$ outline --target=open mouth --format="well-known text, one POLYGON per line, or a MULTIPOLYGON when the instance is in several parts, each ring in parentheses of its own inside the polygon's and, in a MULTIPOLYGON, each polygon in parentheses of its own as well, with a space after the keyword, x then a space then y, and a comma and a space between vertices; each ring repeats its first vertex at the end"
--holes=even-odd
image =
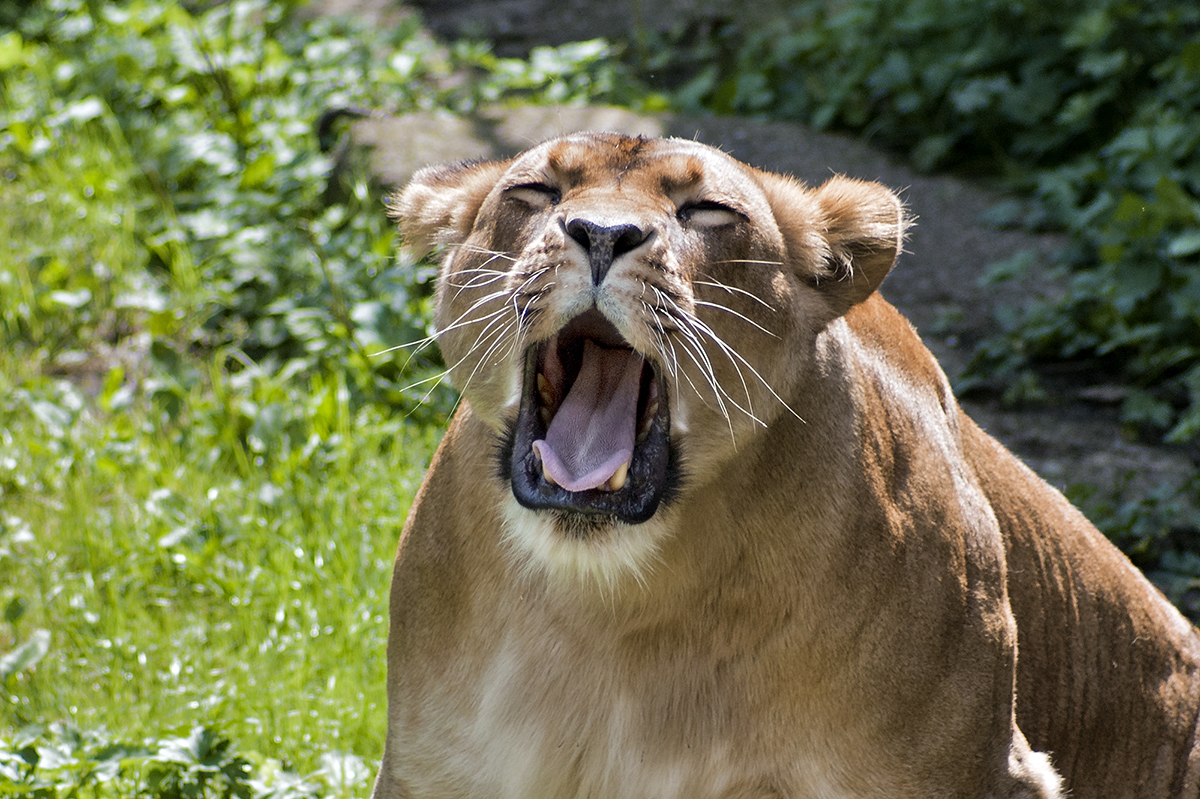
POLYGON ((521 404, 510 454, 511 478, 514 496, 524 507, 613 516, 628 523, 642 523, 655 514, 673 476, 666 380, 659 371, 624 340, 614 326, 595 309, 576 317, 552 338, 530 348, 526 356, 521 404))

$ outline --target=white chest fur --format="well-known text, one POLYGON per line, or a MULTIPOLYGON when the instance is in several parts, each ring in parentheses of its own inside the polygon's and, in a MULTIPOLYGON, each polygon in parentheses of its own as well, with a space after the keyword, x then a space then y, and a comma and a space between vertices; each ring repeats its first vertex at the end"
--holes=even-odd
POLYGON ((467 701, 450 699, 451 690, 434 690, 420 701, 421 729, 407 729, 394 739, 398 776, 414 799, 458 797, 509 799, 571 799, 767 799, 785 796, 842 797, 828 776, 842 771, 826 758, 796 749, 782 762, 763 762, 755 752, 764 751, 743 732, 735 735, 730 724, 731 709, 708 687, 689 686, 689 695, 669 695, 678 688, 670 674, 663 674, 660 684, 641 679, 618 666, 593 661, 589 667, 564 670, 577 654, 517 641, 510 634, 489 659, 467 701))

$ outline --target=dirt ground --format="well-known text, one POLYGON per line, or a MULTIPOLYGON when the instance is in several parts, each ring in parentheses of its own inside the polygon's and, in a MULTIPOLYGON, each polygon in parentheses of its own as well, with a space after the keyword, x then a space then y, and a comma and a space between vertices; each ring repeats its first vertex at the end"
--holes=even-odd
MULTIPOLYGON (((980 280, 987 266, 1027 249, 1042 266, 1060 242, 1057 238, 989 227, 980 216, 1005 197, 961 177, 923 175, 860 141, 818 132, 791 123, 715 117, 641 116, 610 108, 525 108, 485 111, 470 119, 434 114, 360 121, 353 129, 353 150, 364 154, 381 184, 396 187, 423 164, 468 158, 508 156, 555 134, 585 129, 609 129, 634 134, 680 136, 710 143, 753 165, 819 183, 833 173, 879 181, 901 192, 917 222, 905 253, 881 292, 912 320, 953 381, 971 358, 971 344, 994 329, 993 313, 1001 304, 1015 305, 1057 287, 1041 278, 986 288, 980 280)), ((1070 367, 1048 381, 1051 401, 1033 408, 1005 408, 996 397, 969 397, 961 402, 969 414, 1057 488, 1085 484, 1116 500, 1135 500, 1186 481, 1197 468, 1188 451, 1135 440, 1119 424, 1112 376, 1070 367)), ((715 13, 715 3, 700 0, 654 3, 631 0, 603 4, 576 0, 421 0, 429 27, 440 35, 492 33, 513 52, 540 43, 558 43, 575 38, 580 24, 590 37, 608 30, 624 32, 638 7, 642 24, 660 28, 715 13)), ((329 10, 369 14, 380 18, 396 11, 383 0, 322 0, 329 10)))

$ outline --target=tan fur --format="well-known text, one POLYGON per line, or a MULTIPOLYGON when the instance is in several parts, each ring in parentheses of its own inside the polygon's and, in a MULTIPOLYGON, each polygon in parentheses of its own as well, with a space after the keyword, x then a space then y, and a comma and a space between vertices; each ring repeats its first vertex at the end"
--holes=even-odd
POLYGON ((375 798, 562 797, 766 799, 770 797, 1195 797, 1200 779, 1196 732, 1200 693, 1198 634, 1080 514, 961 413, 937 364, 905 320, 875 292, 899 252, 907 222, 896 196, 880 186, 835 177, 817 190, 759 171, 693 142, 584 134, 548 142, 511 161, 425 170, 394 201, 405 239, 415 250, 445 244, 438 294, 439 341, 464 400, 436 455, 401 538, 391 598, 388 737, 375 798), (589 307, 601 310, 629 343, 670 374, 671 437, 684 457, 680 490, 643 525, 611 521, 578 527, 558 515, 518 506, 496 455, 520 403, 523 353, 589 307), (635 224, 656 235, 616 260, 602 284, 594 286, 582 248, 565 234, 564 222, 581 217, 606 225, 635 224), (684 318, 696 319, 697 342, 658 337, 644 298, 670 295, 684 318), (690 217, 685 209, 699 201, 719 202, 737 213, 690 217))

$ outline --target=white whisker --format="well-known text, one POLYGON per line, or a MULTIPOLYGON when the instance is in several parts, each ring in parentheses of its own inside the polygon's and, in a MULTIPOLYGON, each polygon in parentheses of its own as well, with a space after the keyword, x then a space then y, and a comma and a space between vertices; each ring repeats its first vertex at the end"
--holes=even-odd
POLYGON ((751 396, 743 374, 735 361, 733 363, 743 387, 750 408, 744 408, 721 386, 716 378, 714 369, 703 347, 702 343, 691 328, 697 326, 703 326, 702 322, 692 314, 686 312, 675 302, 668 297, 663 297, 673 307, 680 318, 686 321, 686 325, 681 326, 681 331, 692 343, 696 350, 704 359, 707 374, 714 391, 724 395, 732 405, 752 419, 762 424, 753 413, 751 396))
POLYGON ((705 285, 719 288, 727 292, 741 294, 757 302, 773 312, 775 312, 775 308, 769 304, 764 300, 751 292, 747 291, 743 289, 715 281, 707 281, 695 280, 694 283, 698 285, 705 285))
MULTIPOLYGON (((438 331, 432 335, 415 341, 393 346, 376 352, 369 353, 368 357, 374 357, 415 346, 420 347, 409 358, 413 357, 426 347, 435 342, 443 335, 457 328, 479 323, 502 311, 497 311, 479 318, 466 321, 458 321, 444 329, 438 331)), ((469 313, 476 306, 472 306, 463 315, 469 313)), ((458 320, 463 320, 461 315, 458 320)))
MULTIPOLYGON (((750 419, 765 428, 766 424, 753 412, 752 399, 744 375, 736 362, 730 359, 741 383, 747 400, 747 407, 743 407, 715 378, 715 373, 706 354, 705 361, 708 366, 709 373, 712 377, 710 382, 715 390, 720 392, 728 402, 750 419)), ((693 346, 701 346, 697 341, 693 346)))
POLYGON ((709 262, 716 264, 750 264, 759 265, 780 266, 784 265, 782 261, 768 260, 744 259, 726 259, 722 260, 709 262))
POLYGON ((735 358, 743 363, 746 367, 783 406, 787 411, 800 421, 805 422, 799 415, 775 390, 742 355, 728 345, 710 328, 698 319, 693 319, 699 329, 712 339, 731 359, 735 358))
POLYGON ((506 339, 507 334, 515 330, 519 327, 519 320, 513 319, 497 330, 495 335, 491 338, 491 342, 488 347, 478 361, 462 388, 462 393, 465 393, 467 388, 470 384, 481 367, 483 367, 487 360, 506 339))
POLYGON ((456 296, 464 290, 469 289, 483 287, 504 279, 508 274, 491 270, 487 270, 487 272, 472 277, 463 283, 455 283, 452 278, 447 280, 447 285, 457 289, 456 296))
POLYGON ((450 325, 443 329, 437 331, 433 335, 414 343, 419 345, 409 356, 401 368, 407 368, 408 364, 423 350, 451 331, 477 324, 490 320, 507 311, 506 306, 477 318, 464 321, 464 317, 483 304, 492 300, 504 292, 497 292, 479 300, 474 303, 450 325))
POLYGON ((480 247, 475 245, 464 243, 449 246, 472 253, 484 254, 492 256, 488 263, 492 260, 503 259, 516 263, 517 258, 509 254, 487 248, 480 247))
MULTIPOLYGON (((693 315, 684 313, 681 308, 668 297, 656 288, 653 289, 660 300, 674 308, 682 321, 686 323, 678 326, 685 352, 689 355, 713 391, 716 400, 721 413, 730 426, 732 436, 732 421, 724 401, 728 394, 719 385, 713 366, 706 353, 702 343, 693 331, 688 328, 693 315)), ((733 402, 734 406, 745 412, 737 403, 733 402)))
POLYGON ((778 335, 762 326, 740 313, 720 304, 693 299, 693 304, 700 306, 709 307, 725 311, 755 327, 764 333, 774 338, 779 339, 778 335))

